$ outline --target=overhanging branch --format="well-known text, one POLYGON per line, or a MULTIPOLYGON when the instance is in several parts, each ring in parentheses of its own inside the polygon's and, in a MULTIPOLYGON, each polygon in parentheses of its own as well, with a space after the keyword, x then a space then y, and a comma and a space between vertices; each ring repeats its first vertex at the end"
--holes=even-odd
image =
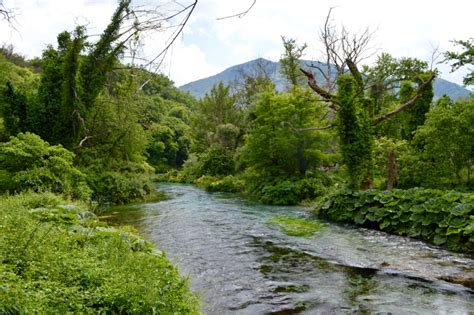
POLYGON ((436 74, 432 74, 429 79, 421 84, 418 88, 416 93, 414 97, 413 97, 405 103, 396 109, 390 112, 384 114, 380 116, 373 121, 372 125, 377 125, 383 121, 409 108, 415 104, 417 100, 421 97, 423 92, 431 83, 434 79, 436 74))
POLYGON ((300 67, 300 71, 306 76, 308 80, 308 84, 312 90, 316 92, 319 95, 325 100, 330 102, 334 104, 338 104, 335 95, 332 94, 325 90, 317 84, 316 80, 314 76, 311 72, 306 71, 300 67))

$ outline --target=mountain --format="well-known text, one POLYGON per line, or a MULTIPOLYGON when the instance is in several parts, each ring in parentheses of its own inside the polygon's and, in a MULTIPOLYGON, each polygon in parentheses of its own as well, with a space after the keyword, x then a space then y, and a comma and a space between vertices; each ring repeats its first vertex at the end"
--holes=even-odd
MULTIPOLYGON (((287 85, 286 81, 280 74, 280 63, 261 58, 233 66, 213 76, 188 83, 180 87, 181 90, 186 91, 198 98, 203 98, 206 93, 210 92, 212 86, 222 81, 225 84, 241 82, 246 76, 254 76, 264 74, 273 80, 278 91, 284 90, 287 85)), ((437 78, 434 83, 434 94, 435 99, 440 97, 445 94, 454 100, 458 98, 468 96, 471 92, 459 85, 443 79, 437 78)), ((303 60, 302 65, 309 68, 312 65, 316 65, 325 69, 325 64, 318 62, 303 60)), ((316 80, 322 80, 322 76, 315 72, 316 80)))

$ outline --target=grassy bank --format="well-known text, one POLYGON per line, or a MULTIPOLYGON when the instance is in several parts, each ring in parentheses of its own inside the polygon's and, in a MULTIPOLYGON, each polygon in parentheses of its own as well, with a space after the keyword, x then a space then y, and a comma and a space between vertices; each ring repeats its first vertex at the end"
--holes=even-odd
POLYGON ((99 312, 116 313, 197 314, 199 308, 197 298, 190 293, 186 279, 181 278, 177 270, 167 259, 164 253, 158 250, 150 243, 137 236, 130 230, 112 228, 99 221, 84 205, 72 203, 52 194, 25 193, 17 196, 0 198, 0 250, 1 254, 0 275, 0 314, 33 313, 99 312))

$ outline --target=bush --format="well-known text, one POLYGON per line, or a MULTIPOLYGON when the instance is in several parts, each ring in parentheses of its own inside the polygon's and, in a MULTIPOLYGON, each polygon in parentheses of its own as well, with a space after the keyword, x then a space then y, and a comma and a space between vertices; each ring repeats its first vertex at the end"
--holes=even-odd
POLYGON ((2 218, 0 233, 0 284, 0 314, 24 314, 35 313, 58 314, 70 313, 171 314, 198 314, 198 300, 189 291, 186 280, 180 278, 177 269, 166 259, 165 255, 148 242, 126 230, 108 227, 82 206, 48 193, 36 194, 29 193, 11 197, 0 198, 0 214, 2 218))
POLYGON ((215 146, 208 149, 201 157, 199 161, 199 175, 208 175, 212 176, 223 175, 230 175, 234 173, 235 169, 235 164, 232 152, 218 146, 215 146))
POLYGON ((7 191, 17 193, 30 190, 37 192, 46 191, 67 195, 74 198, 78 198, 87 199, 91 192, 85 181, 85 175, 73 166, 74 153, 67 150, 60 145, 51 146, 37 135, 30 133, 20 133, 15 137, 11 137, 9 142, 4 143, 0 143, 0 191, 4 192, 7 191))
POLYGON ((217 179, 213 181, 209 181, 205 186, 206 191, 213 192, 225 192, 236 193, 243 192, 245 187, 244 184, 243 180, 240 179, 231 175, 230 175, 221 179, 217 179))
POLYGON ((406 190, 379 191, 375 190, 360 191, 340 190, 321 199, 316 208, 317 213, 334 221, 348 222, 374 229, 379 229, 390 233, 418 238, 434 244, 444 246, 451 250, 456 251, 474 252, 474 194, 417 188, 406 190))
POLYGON ((103 167, 99 164, 85 170, 88 182, 93 191, 92 198, 102 204, 123 204, 135 201, 146 200, 150 195, 155 193, 155 189, 151 180, 151 176, 153 169, 146 163, 120 162, 116 162, 112 165, 104 166, 103 167))
POLYGON ((308 172, 305 178, 296 177, 292 178, 284 177, 272 177, 267 174, 261 173, 252 168, 248 168, 244 176, 245 187, 248 193, 256 197, 262 203, 278 205, 294 205, 306 199, 313 199, 325 193, 328 187, 332 186, 333 180, 328 174, 318 171, 312 172, 308 172))

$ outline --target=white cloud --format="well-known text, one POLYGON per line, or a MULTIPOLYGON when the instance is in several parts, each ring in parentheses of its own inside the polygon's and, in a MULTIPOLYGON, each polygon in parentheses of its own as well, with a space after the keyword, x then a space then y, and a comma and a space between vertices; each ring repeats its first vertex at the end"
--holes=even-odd
MULTIPOLYGON (((345 24, 352 32, 368 27, 377 31, 373 43, 382 51, 388 52, 398 57, 406 56, 430 59, 433 45, 438 46, 442 52, 453 47, 449 40, 472 38, 472 12, 474 12, 474 1, 452 0, 448 3, 440 0, 424 1, 400 0, 393 2, 374 0, 320 0, 316 1, 304 0, 258 0, 250 12, 242 18, 216 20, 216 18, 239 13, 247 9, 254 0, 200 0, 179 43, 175 46, 172 54, 171 69, 163 69, 179 84, 214 74, 210 71, 222 71, 227 67, 259 57, 269 57, 274 60, 278 59, 282 52, 281 35, 297 39, 301 43, 308 42, 307 58, 319 58, 321 46, 318 42, 318 31, 323 24, 329 8, 334 6, 333 19, 336 24, 345 24)), ((18 33, 1 24, 0 41, 11 43, 20 51, 29 57, 38 56, 46 44, 55 42, 56 34, 64 30, 72 30, 77 23, 87 23, 90 33, 100 33, 107 23, 116 5, 116 0, 4 0, 5 4, 12 4, 18 8, 18 33)), ((150 55, 161 48, 167 37, 160 33, 148 41, 144 51, 150 55)), ((449 67, 442 67, 443 71, 442 75, 458 83, 461 83, 462 73, 449 74, 449 67)), ((156 0, 139 1, 144 2, 162 4, 156 0)))
POLYGON ((174 46, 169 56, 166 60, 161 69, 163 73, 170 76, 177 86, 179 86, 189 82, 213 75, 219 71, 219 68, 209 63, 204 52, 195 44, 187 45, 180 43, 174 46))

